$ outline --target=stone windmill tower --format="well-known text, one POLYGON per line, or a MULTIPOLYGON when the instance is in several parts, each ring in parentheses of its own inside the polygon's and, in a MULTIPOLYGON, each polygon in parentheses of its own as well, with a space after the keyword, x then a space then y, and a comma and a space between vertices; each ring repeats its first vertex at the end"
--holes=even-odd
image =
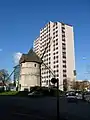
POLYGON ((40 66, 42 62, 41 60, 32 49, 27 53, 29 54, 22 54, 22 58, 21 56, 19 63, 20 63, 20 76, 19 80, 20 90, 22 91, 26 89, 30 90, 30 87, 34 86, 38 86, 36 85, 40 86, 40 66))

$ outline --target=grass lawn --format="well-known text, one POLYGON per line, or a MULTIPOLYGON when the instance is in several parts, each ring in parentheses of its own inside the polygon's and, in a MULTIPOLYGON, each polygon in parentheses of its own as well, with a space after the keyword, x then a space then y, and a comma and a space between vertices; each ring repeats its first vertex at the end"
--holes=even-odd
MULTIPOLYGON (((7 92, 0 92, 0 96, 16 96, 27 97, 29 92, 27 91, 9 91, 7 92)), ((57 89, 55 88, 50 90, 50 91, 46 88, 41 88, 43 89, 39 88, 39 89, 34 90, 36 89, 32 90, 32 93, 34 91, 38 91, 43 93, 43 95, 48 96, 57 96, 57 89)), ((59 91, 59 95, 63 95, 64 93, 61 91, 59 91)))
POLYGON ((12 95, 13 96, 17 94, 19 92, 17 91, 11 91, 7 92, 1 92, 0 95, 12 95))
POLYGON ((27 97, 28 96, 28 92, 26 91, 10 91, 6 92, 0 92, 0 96, 14 96, 27 97))

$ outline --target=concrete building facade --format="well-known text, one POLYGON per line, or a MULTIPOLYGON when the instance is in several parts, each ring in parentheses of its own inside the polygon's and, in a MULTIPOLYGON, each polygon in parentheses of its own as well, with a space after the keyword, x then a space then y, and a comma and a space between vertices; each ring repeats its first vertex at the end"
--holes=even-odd
POLYGON ((33 44, 35 47, 34 46, 34 51, 39 57, 40 55, 40 37, 36 37, 38 38, 35 40, 33 44))
MULTIPOLYGON (((40 36, 37 41, 36 39, 34 42, 34 50, 40 58, 42 56, 43 52, 45 51, 43 58, 43 62, 54 72, 55 76, 55 77, 59 79, 59 87, 62 91, 64 88, 64 87, 68 81, 73 81, 75 78, 75 62, 74 45, 74 37, 73 26, 58 22, 50 22, 44 26, 45 27, 40 30, 40 36), (47 44, 48 44, 47 50, 46 48, 47 44), (37 47, 38 46, 40 47, 37 47)), ((50 81, 53 76, 49 70, 45 68, 45 67, 42 63, 41 70, 42 82, 42 86, 48 86, 50 85, 50 81)), ((68 89, 70 89, 70 85, 68 85, 68 89)))

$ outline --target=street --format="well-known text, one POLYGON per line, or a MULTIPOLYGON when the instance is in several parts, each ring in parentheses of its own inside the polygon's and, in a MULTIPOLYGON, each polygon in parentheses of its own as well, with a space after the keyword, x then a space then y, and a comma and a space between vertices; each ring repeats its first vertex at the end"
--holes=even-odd
MULTIPOLYGON (((24 120, 56 120, 56 109, 57 111, 56 104, 56 98, 54 97, 50 97, 34 98, 30 98, 16 97, 4 96, 0 96, 0 120, 17 120, 15 119, 24 120)), ((79 101, 76 105, 76 103, 68 103, 66 99, 64 97, 60 97, 60 107, 59 105, 60 111, 60 120, 89 120, 90 118, 90 104, 88 103, 79 101)))

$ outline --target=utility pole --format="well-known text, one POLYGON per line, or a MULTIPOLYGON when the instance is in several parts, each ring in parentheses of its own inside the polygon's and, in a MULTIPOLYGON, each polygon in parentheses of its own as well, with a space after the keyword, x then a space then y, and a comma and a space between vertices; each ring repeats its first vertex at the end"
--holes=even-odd
POLYGON ((59 79, 57 79, 57 120, 59 120, 59 79))
POLYGON ((42 86, 41 77, 41 62, 40 65, 40 88, 42 86))
POLYGON ((55 82, 57 85, 57 120, 59 120, 59 79, 53 78, 52 77, 51 81, 55 86, 55 82))

